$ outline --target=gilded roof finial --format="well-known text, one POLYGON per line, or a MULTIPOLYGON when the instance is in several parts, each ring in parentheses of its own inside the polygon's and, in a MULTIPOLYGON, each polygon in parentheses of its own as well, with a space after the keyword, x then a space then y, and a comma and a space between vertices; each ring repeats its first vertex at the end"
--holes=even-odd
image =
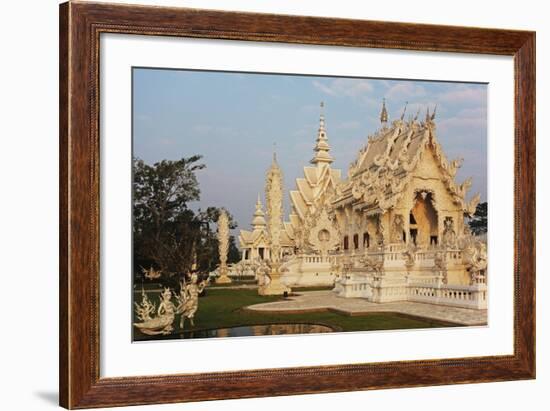
POLYGON ((420 111, 420 107, 419 107, 416 114, 414 118, 414 121, 417 121, 420 111))
POLYGON ((431 116, 431 120, 433 121, 435 119, 437 107, 437 103, 436 105, 433 112, 431 116))
POLYGON ((430 114, 429 107, 428 105, 426 109, 426 114, 425 121, 427 124, 430 120, 430 114))
POLYGON ((405 104, 405 107, 404 108, 401 116, 400 119, 403 120, 407 109, 408 104, 408 100, 405 104))
POLYGON ((381 109, 380 120, 382 124, 382 125, 386 125, 386 124, 388 120, 388 115, 385 103, 385 98, 383 98, 382 111, 381 109))

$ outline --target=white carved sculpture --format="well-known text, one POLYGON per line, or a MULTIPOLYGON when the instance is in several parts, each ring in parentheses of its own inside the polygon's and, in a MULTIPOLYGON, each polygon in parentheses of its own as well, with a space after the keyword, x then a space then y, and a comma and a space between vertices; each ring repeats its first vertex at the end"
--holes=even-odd
POLYGON ((149 267, 151 268, 148 270, 142 267, 141 268, 141 269, 146 279, 153 280, 160 278, 162 273, 162 271, 153 269, 153 267, 149 267))
POLYGON ((412 242, 407 245, 407 248, 403 251, 402 255, 404 263, 405 266, 407 270, 407 274, 410 274, 410 272, 413 268, 415 264, 415 248, 413 243, 412 242))
POLYGON ((259 259, 254 262, 253 269, 255 274, 255 278, 258 282, 258 286, 268 285, 269 281, 270 267, 267 261, 259 259))
POLYGON ((359 259, 359 261, 365 269, 369 272, 371 272, 377 275, 383 275, 383 265, 384 261, 380 259, 376 259, 372 258, 367 255, 365 255, 359 259))
POLYGON ((444 257, 444 254, 440 252, 437 252, 434 259, 434 266, 432 267, 432 271, 440 278, 443 284, 447 284, 448 280, 447 262, 446 261, 444 257))
POLYGON ((222 209, 219 216, 218 223, 219 258, 220 262, 219 271, 219 276, 216 281, 218 283, 230 283, 232 282, 228 275, 227 258, 229 246, 229 221, 228 216, 226 211, 222 209))
POLYGON ((337 225, 328 213, 326 208, 321 209, 305 221, 305 231, 309 234, 307 239, 312 248, 319 251, 322 256, 326 256, 330 250, 334 249, 341 243, 341 236, 337 225))
POLYGON ((194 316, 198 309, 198 300, 199 294, 203 291, 207 284, 207 281, 198 282, 198 277, 194 272, 191 276, 190 283, 186 284, 184 280, 181 283, 180 295, 176 297, 178 304, 176 310, 176 314, 181 314, 180 323, 180 329, 183 330, 186 317, 190 322, 191 326, 194 326, 194 316))
POLYGON ((465 228, 463 237, 460 239, 459 243, 463 251, 463 262, 470 274, 470 284, 473 284, 482 279, 486 282, 486 274, 488 258, 487 255, 487 247, 485 243, 479 240, 474 236, 471 233, 469 229, 465 228))
POLYGON ((283 221, 283 195, 282 172, 278 164, 274 154, 272 165, 268 171, 266 181, 267 207, 269 219, 268 224, 269 237, 271 249, 270 256, 270 260, 271 270, 267 278, 264 279, 264 284, 258 288, 259 295, 280 295, 292 291, 288 287, 281 282, 280 262, 281 247, 280 240, 283 221))
POLYGON ((376 231, 377 242, 379 246, 383 246, 385 243, 385 227, 383 219, 379 216, 378 215, 377 222, 377 233, 376 231))
POLYGON ((398 214, 394 216, 393 227, 393 241, 397 243, 401 243, 404 242, 404 220, 402 214, 398 214))
MULTIPOLYGON (((165 288, 160 297, 160 302, 156 317, 151 317, 152 312, 146 309, 149 312, 140 323, 134 323, 134 326, 139 329, 143 333, 149 335, 160 335, 158 334, 166 335, 171 334, 173 330, 173 322, 175 318, 175 305, 171 302, 172 294, 169 288, 165 288)), ((136 312, 138 315, 144 315, 143 309, 146 302, 142 301, 139 313, 136 307, 136 312)), ((145 296, 144 299, 148 297, 145 296)))
POLYGON ((151 319, 151 315, 154 313, 156 308, 154 303, 151 302, 148 297, 143 288, 142 289, 142 300, 139 304, 135 301, 135 311, 138 318, 141 322, 147 321, 151 319))
POLYGON ((444 221, 444 228, 443 232, 442 245, 446 247, 453 248, 457 248, 457 239, 454 227, 453 217, 446 217, 444 221))

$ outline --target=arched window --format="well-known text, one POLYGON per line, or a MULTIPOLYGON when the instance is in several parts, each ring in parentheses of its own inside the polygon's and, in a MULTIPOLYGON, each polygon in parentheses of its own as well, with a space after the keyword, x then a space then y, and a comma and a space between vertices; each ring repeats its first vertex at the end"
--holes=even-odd
POLYGON ((344 235, 343 242, 343 246, 344 250, 348 250, 349 248, 349 239, 347 235, 345 237, 344 235))
POLYGON ((358 249, 359 247, 359 236, 358 234, 354 234, 353 238, 354 248, 354 249, 358 249))
POLYGON ((369 248, 370 246, 370 237, 368 232, 364 232, 363 235, 363 248, 369 248))

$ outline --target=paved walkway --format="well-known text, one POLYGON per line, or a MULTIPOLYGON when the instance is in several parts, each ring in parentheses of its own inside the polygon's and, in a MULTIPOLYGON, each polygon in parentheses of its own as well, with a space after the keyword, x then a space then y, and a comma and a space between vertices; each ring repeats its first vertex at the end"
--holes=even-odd
POLYGON ((375 312, 391 312, 420 317, 429 318, 464 325, 487 325, 487 310, 479 310, 451 307, 431 304, 412 302, 373 303, 360 298, 345 298, 339 297, 331 291, 309 291, 307 292, 299 292, 299 295, 293 296, 286 300, 252 305, 247 307, 248 310, 271 312, 314 311, 326 309, 341 312, 347 315, 360 315, 375 312))

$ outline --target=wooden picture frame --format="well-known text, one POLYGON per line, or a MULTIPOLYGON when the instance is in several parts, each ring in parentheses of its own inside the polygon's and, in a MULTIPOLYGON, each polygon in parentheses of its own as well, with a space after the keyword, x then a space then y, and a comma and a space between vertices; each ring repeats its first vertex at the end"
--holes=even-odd
POLYGON ((191 9, 70 2, 60 5, 60 405, 67 408, 81 408, 192 401, 405 387, 528 379, 535 378, 535 32, 276 15, 211 11, 191 9), (99 48, 101 33, 122 33, 126 34, 240 40, 446 52, 476 53, 513 56, 515 76, 515 201, 514 276, 514 355, 452 359, 407 361, 380 363, 187 374, 146 377, 100 378, 99 365, 99 243, 99 48))

